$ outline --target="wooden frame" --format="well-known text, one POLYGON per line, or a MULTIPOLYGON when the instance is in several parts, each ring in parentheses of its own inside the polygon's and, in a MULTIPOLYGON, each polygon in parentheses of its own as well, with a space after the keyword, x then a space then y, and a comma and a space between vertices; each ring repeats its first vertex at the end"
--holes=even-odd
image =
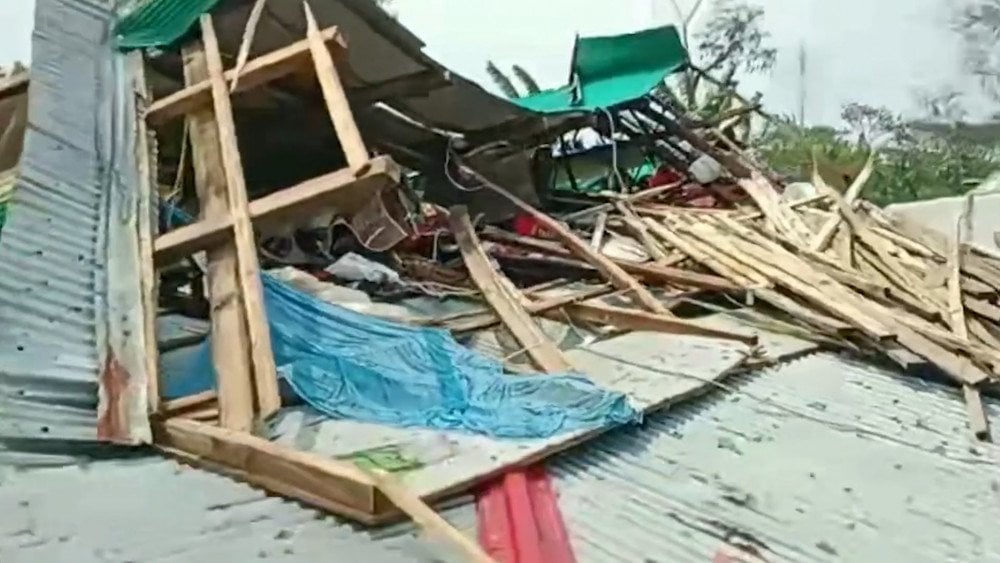
MULTIPOLYGON (((251 431, 280 408, 277 377, 266 316, 253 227, 337 209, 349 213, 359 210, 375 194, 400 182, 400 168, 388 157, 371 159, 356 124, 335 64, 347 47, 336 27, 320 30, 307 4, 303 4, 308 26, 307 38, 225 71, 210 14, 200 17, 201 38, 184 47, 185 88, 150 104, 144 114, 143 127, 182 117, 187 120, 192 143, 195 181, 202 210, 199 221, 154 238, 147 247, 144 275, 155 281, 155 268, 200 251, 207 251, 212 313, 213 362, 219 391, 161 402, 155 372, 150 385, 154 445, 186 462, 235 477, 287 497, 371 525, 407 514, 422 525, 443 534, 472 560, 488 560, 473 542, 465 541, 418 498, 409 494, 387 476, 370 475, 352 464, 289 448, 253 435, 251 431), (238 91, 255 88, 300 69, 312 60, 333 127, 344 149, 348 168, 315 178, 254 201, 249 202, 234 122, 230 84, 238 91)), ((146 311, 148 328, 155 318, 155 307, 146 311)), ((155 350, 155 333, 150 328, 147 343, 155 350)), ((145 236, 153 239, 153 226, 144 225, 145 236)))

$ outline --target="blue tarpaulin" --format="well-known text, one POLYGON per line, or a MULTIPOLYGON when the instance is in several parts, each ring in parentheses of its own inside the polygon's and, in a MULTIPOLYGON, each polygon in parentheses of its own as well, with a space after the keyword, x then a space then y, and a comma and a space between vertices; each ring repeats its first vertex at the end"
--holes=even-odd
MULTIPOLYGON (((458 344, 446 330, 411 327, 360 314, 317 299, 270 276, 263 276, 264 295, 276 364, 284 380, 305 403, 328 416, 398 426, 458 430, 509 438, 543 438, 565 432, 639 421, 641 413, 631 406, 624 394, 608 391, 578 375, 504 375, 501 364, 458 344)), ((209 389, 215 380, 208 342, 193 357, 187 380, 167 382, 168 395, 184 395, 209 389)))

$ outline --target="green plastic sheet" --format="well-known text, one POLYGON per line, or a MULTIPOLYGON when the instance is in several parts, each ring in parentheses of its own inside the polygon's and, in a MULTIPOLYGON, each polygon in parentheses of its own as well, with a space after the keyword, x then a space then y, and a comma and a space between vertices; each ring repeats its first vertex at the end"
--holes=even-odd
POLYGON ((557 89, 545 91, 513 101, 524 108, 541 113, 556 113, 588 111, 612 107, 641 97, 647 94, 669 75, 683 68, 688 63, 688 55, 674 26, 665 26, 624 35, 578 39, 571 64, 572 83, 557 89))
POLYGON ((0 176, 0 240, 2 240, 2 231, 8 217, 10 201, 12 200, 15 178, 13 174, 8 175, 0 176))
POLYGON ((186 33, 202 14, 212 9, 220 0, 147 0, 139 5, 119 21, 115 31, 118 48, 125 50, 130 49, 165 46, 174 42, 186 33))

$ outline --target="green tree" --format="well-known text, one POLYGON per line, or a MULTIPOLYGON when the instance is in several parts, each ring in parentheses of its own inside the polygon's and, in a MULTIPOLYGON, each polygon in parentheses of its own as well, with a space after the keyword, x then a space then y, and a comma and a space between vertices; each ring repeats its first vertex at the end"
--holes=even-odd
MULTIPOLYGON (((491 79, 497 87, 507 98, 512 99, 522 97, 522 95, 514 85, 513 81, 491 61, 487 61, 486 70, 491 79)), ((541 90, 534 78, 520 65, 513 65, 512 69, 512 73, 521 83, 526 96, 540 92, 541 90)))
POLYGON ((519 97, 519 94, 509 77, 508 77, 491 61, 487 61, 486 70, 490 77, 494 83, 506 97, 511 99, 519 97))
POLYGON ((541 90, 534 78, 521 66, 515 64, 512 68, 513 73, 522 84, 528 96, 529 95, 539 93, 541 90))
POLYGON ((1000 102, 1000 38, 1000 0, 964 0, 959 7, 954 27, 962 39, 964 62, 967 69, 980 80, 983 90, 995 101, 1000 102))

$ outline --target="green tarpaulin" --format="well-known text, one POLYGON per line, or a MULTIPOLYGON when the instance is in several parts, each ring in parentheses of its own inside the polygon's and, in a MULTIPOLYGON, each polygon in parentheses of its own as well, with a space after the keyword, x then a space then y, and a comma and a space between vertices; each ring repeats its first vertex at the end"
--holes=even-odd
POLYGON ((675 26, 665 26, 624 35, 578 39, 571 64, 572 83, 560 88, 513 100, 517 104, 529 110, 544 113, 557 113, 593 110, 610 107, 639 98, 647 94, 669 75, 684 67, 688 61, 688 57, 675 26))
POLYGON ((119 49, 130 49, 165 46, 171 44, 187 32, 202 14, 212 9, 219 0, 147 0, 120 20, 115 29, 119 49))

